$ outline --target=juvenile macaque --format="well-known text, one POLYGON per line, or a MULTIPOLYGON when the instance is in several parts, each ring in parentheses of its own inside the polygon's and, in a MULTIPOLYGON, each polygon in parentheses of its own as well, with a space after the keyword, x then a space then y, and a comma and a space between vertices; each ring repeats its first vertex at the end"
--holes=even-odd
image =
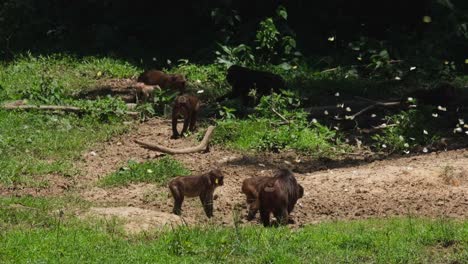
POLYGON ((303 198, 304 190, 302 186, 298 184, 292 172, 286 169, 282 169, 277 172, 275 176, 269 179, 262 186, 259 192, 259 209, 262 222, 265 227, 270 226, 270 215, 272 212, 280 224, 285 225, 289 222, 289 215, 292 211, 298 199, 303 198))
POLYGON ((196 128, 197 117, 199 109, 201 104, 199 100, 196 96, 190 95, 179 95, 175 100, 173 104, 172 115, 172 129, 173 133, 172 138, 175 139, 179 138, 179 134, 177 128, 177 121, 179 117, 183 117, 184 121, 183 127, 181 132, 181 136, 182 135, 187 132, 187 128, 188 129, 193 132, 196 128))
POLYGON ((213 193, 216 188, 223 185, 224 176, 219 169, 215 169, 203 174, 196 176, 182 176, 174 179, 169 182, 169 188, 174 199, 173 213, 177 215, 181 214, 182 209, 181 209, 184 197, 199 197, 201 201, 206 214, 209 218, 213 216, 213 193))
POLYGON ((147 85, 159 85, 161 89, 177 91, 179 94, 183 94, 186 89, 186 81, 185 77, 179 74, 167 74, 161 71, 152 69, 153 70, 148 70, 142 73, 138 78, 137 82, 142 82, 147 85))
POLYGON ((280 89, 285 89, 285 82, 281 76, 268 72, 254 70, 244 67, 236 65, 233 65, 228 69, 226 78, 227 82, 232 86, 232 90, 229 94, 217 99, 220 101, 226 98, 230 99, 240 97, 243 104, 247 103, 249 99, 248 96, 251 89, 256 89, 256 95, 260 98, 261 96, 271 94, 272 91, 278 93, 279 93, 280 89))
POLYGON ((153 101, 154 97, 154 91, 155 87, 150 85, 147 85, 141 82, 138 82, 135 87, 136 93, 136 103, 143 102, 149 102, 153 101))
POLYGON ((255 177, 249 178, 244 180, 242 186, 242 191, 246 196, 246 198, 248 206, 248 211, 247 220, 250 221, 254 219, 256 214, 258 211, 259 205, 258 200, 259 192, 263 185, 270 179, 272 179, 271 177, 263 176, 257 176, 259 177, 255 177))

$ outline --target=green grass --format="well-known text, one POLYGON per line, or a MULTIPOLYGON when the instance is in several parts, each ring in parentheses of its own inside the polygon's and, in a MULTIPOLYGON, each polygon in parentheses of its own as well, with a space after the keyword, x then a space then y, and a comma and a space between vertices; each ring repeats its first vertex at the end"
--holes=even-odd
POLYGON ((181 227, 176 229, 129 236, 123 235, 115 222, 94 221, 84 222, 75 219, 61 220, 55 216, 49 216, 53 219, 48 225, 29 227, 18 227, 0 230, 0 262, 5 263, 36 263, 41 262, 74 263, 78 262, 95 263, 254 263, 465 263, 468 259, 468 222, 458 222, 447 220, 430 220, 407 218, 323 223, 294 230, 286 228, 264 228, 259 226, 251 227, 229 228, 215 226, 195 227, 181 227))
POLYGON ((314 124, 309 127, 292 126, 284 125, 278 126, 266 119, 257 119, 253 120, 230 120, 219 122, 214 135, 213 142, 226 145, 229 148, 245 151, 278 151, 291 149, 319 157, 332 155, 336 148, 340 146, 332 142, 335 137, 335 132, 321 125, 314 124))
POLYGON ((131 183, 136 183, 140 182, 164 184, 170 179, 176 176, 187 175, 191 172, 178 161, 169 156, 166 156, 155 161, 150 161, 141 163, 137 163, 133 161, 129 161, 127 166, 120 168, 119 171, 111 173, 111 174, 103 178, 100 182, 101 186, 114 186, 127 185, 131 183))
POLYGON ((73 195, 67 195, 60 197, 35 197, 31 196, 15 197, 0 197, 0 229, 2 230, 24 228, 47 228, 55 225, 57 216, 62 212, 66 219, 70 219, 74 218, 74 210, 79 209, 85 209, 89 207, 89 203, 73 195))
POLYGON ((112 120, 108 122, 101 122, 90 116, 78 117, 74 115, 61 115, 30 112, 0 111, 0 184, 11 185, 16 184, 39 185, 44 183, 35 181, 33 176, 55 173, 67 176, 74 173, 72 163, 80 157, 80 153, 96 142, 106 140, 117 134, 122 133, 128 129, 122 124, 120 119, 112 120))
POLYGON ((76 92, 93 86, 99 79, 129 77, 137 75, 141 70, 127 62, 116 59, 108 58, 87 57, 79 59, 71 56, 59 54, 48 56, 34 56, 27 54, 18 56, 13 62, 6 64, 0 65, 0 100, 13 100, 22 99, 22 94, 26 93, 30 90, 37 90, 43 81, 44 76, 52 78, 56 86, 61 88, 65 94, 71 94, 76 92))

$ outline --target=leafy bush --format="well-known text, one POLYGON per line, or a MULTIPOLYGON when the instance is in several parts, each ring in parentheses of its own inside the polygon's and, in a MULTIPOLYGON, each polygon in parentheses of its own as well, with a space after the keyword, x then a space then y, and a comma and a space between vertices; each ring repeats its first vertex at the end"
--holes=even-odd
POLYGON ((214 64, 204 65, 193 64, 186 61, 182 61, 179 65, 170 70, 171 73, 177 73, 182 74, 187 77, 188 83, 188 90, 191 92, 196 93, 202 101, 207 102, 213 101, 216 98, 224 94, 231 89, 229 85, 225 80, 226 72, 224 68, 214 64))
POLYGON ((248 120, 239 120, 232 118, 226 118, 218 122, 218 126, 215 132, 214 138, 214 142, 220 144, 224 144, 231 148, 243 150, 270 151, 278 151, 292 149, 314 155, 321 156, 330 155, 334 149, 333 142, 336 138, 336 132, 331 130, 315 122, 308 122, 307 115, 303 110, 299 109, 300 101, 293 93, 283 91, 282 94, 273 93, 272 95, 262 97, 255 113, 249 116, 248 120))
POLYGON ((300 52, 296 51, 296 42, 294 37, 290 32, 286 33, 278 31, 275 21, 287 22, 287 11, 283 6, 279 6, 276 12, 276 16, 266 18, 259 23, 259 27, 256 32, 254 42, 256 46, 250 46, 244 43, 236 46, 220 45, 221 50, 215 52, 217 56, 215 63, 223 65, 227 68, 232 65, 235 64, 247 66, 254 66, 268 64, 278 64, 285 69, 291 69, 293 64, 297 64, 298 57, 302 56, 300 52))
POLYGON ((108 122, 115 119, 118 120, 125 115, 127 108, 126 103, 120 99, 122 98, 114 97, 109 96, 102 99, 94 100, 90 100, 70 101, 70 104, 75 105, 83 109, 87 115, 94 119, 96 119, 102 122, 108 122))
POLYGON ((411 149, 417 146, 426 146, 436 141, 440 136, 440 119, 436 119, 432 115, 431 108, 427 107, 420 109, 414 109, 391 116, 387 117, 387 128, 380 134, 375 135, 372 137, 376 144, 376 148, 382 150, 390 152, 401 151, 407 152, 411 149))
POLYGON ((114 186, 125 185, 132 183, 142 182, 163 184, 173 177, 177 176, 190 174, 190 171, 183 166, 180 162, 168 156, 167 156, 155 161, 150 161, 142 163, 138 163, 134 161, 129 161, 127 166, 120 168, 119 171, 112 173, 101 180, 101 185, 106 186, 114 186))
POLYGON ((28 99, 35 103, 40 104, 58 104, 58 105, 63 103, 64 95, 64 89, 55 79, 51 77, 50 73, 46 72, 40 76, 39 84, 33 85, 30 89, 20 90, 23 99, 28 99))

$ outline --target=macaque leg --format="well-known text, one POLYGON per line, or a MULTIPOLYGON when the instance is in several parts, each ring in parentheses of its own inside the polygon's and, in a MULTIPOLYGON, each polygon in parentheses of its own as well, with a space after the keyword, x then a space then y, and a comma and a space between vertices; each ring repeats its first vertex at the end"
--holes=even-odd
POLYGON ((181 135, 184 135, 187 131, 189 123, 189 119, 190 117, 189 113, 186 113, 184 116, 184 121, 183 128, 181 132, 181 135))
POLYGON ((179 136, 177 129, 177 119, 178 115, 175 113, 173 113, 172 116, 172 129, 173 133, 172 137, 173 139, 177 139, 179 136))
POLYGON ((262 223, 263 223, 264 227, 269 227, 270 225, 270 212, 269 212, 265 210, 260 210, 260 215, 262 223))
POLYGON ((197 117, 198 111, 194 110, 191 115, 190 118, 190 123, 189 130, 193 132, 194 130, 195 132, 196 127, 197 117))
POLYGON ((250 221, 254 219, 259 207, 259 201, 256 199, 248 199, 249 207, 248 215, 247 216, 247 220, 250 221))
POLYGON ((181 215, 181 209, 184 198, 184 194, 183 196, 179 191, 177 187, 175 187, 171 186, 170 189, 171 192, 173 197, 174 197, 174 202, 173 213, 177 215, 181 215))
POLYGON ((275 217, 276 217, 279 224, 282 225, 287 225, 289 220, 289 216, 288 212, 286 208, 279 210, 279 212, 275 212, 275 217))
POLYGON ((208 218, 211 218, 213 215, 213 195, 211 194, 204 194, 206 195, 201 194, 200 197, 204 210, 208 218))

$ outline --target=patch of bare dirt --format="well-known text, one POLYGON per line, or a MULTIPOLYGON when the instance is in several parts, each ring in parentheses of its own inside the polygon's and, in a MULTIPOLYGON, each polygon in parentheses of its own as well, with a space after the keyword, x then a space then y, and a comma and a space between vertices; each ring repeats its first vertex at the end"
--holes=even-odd
MULTIPOLYGON (((205 171, 211 167, 220 166, 226 175, 225 185, 215 190, 218 197, 215 201, 215 217, 209 221, 205 216, 198 198, 186 199, 183 205, 183 216, 187 218, 187 223, 198 223, 211 222, 224 225, 232 225, 234 216, 241 214, 242 218, 246 214, 245 205, 245 198, 240 191, 242 181, 246 178, 261 175, 271 175, 274 169, 280 167, 288 167, 294 170, 298 179, 305 189, 305 195, 298 203, 293 213, 297 226, 321 221, 341 219, 354 219, 411 215, 432 217, 443 216, 462 218, 468 218, 468 151, 464 149, 381 161, 367 162, 363 160, 348 161, 310 160, 292 153, 277 155, 264 155, 253 157, 212 147, 210 153, 198 153, 173 156, 192 170, 193 174, 205 171)), ((176 140, 170 139, 171 132, 169 120, 152 119, 148 122, 141 124, 136 130, 100 145, 84 154, 84 161, 79 167, 85 171, 83 177, 77 179, 80 193, 86 199, 100 206, 128 206, 142 208, 148 210, 168 213, 172 211, 173 201, 168 192, 167 187, 150 184, 135 184, 124 187, 103 189, 95 186, 96 180, 126 164, 129 159, 141 161, 157 158, 162 154, 142 148, 132 141, 138 139, 175 148, 192 146, 197 144, 193 137, 176 140)))
POLYGON ((101 217, 105 219, 109 219, 116 218, 125 222, 124 227, 125 231, 129 233, 138 233, 138 232, 151 230, 157 228, 173 227, 184 223, 183 222, 182 218, 173 214, 133 207, 109 207, 103 208, 93 207, 83 216, 88 217, 101 217))

